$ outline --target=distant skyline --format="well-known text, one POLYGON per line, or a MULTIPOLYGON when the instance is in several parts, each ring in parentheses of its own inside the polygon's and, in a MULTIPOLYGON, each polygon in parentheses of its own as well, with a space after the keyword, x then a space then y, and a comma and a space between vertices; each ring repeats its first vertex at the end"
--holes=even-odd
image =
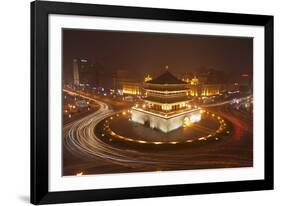
POLYGON ((138 32, 131 32, 111 31, 91 30, 63 29, 63 69, 65 78, 72 78, 73 67, 72 63, 74 58, 86 58, 95 63, 101 64, 107 72, 114 72, 121 69, 133 71, 137 74, 141 75, 149 73, 159 73, 164 70, 165 65, 169 65, 169 69, 172 73, 183 74, 189 72, 193 72, 201 68, 214 69, 219 70, 231 75, 238 75, 241 73, 252 73, 253 65, 253 38, 195 35, 158 33, 138 32))

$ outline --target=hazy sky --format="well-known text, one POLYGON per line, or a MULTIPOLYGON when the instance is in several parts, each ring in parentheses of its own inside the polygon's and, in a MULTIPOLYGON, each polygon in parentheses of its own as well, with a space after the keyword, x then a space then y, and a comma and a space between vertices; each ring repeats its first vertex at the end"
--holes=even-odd
POLYGON ((158 68, 164 68, 164 65, 169 65, 169 71, 176 73, 181 73, 195 70, 202 67, 211 68, 224 71, 230 74, 237 73, 252 72, 252 67, 253 43, 252 38, 229 37, 215 36, 172 34, 137 32, 122 32, 110 31, 88 30, 70 30, 68 29, 63 31, 63 50, 64 72, 70 76, 72 72, 72 60, 75 58, 88 58, 103 65, 106 70, 124 69, 145 72, 149 73, 158 68))

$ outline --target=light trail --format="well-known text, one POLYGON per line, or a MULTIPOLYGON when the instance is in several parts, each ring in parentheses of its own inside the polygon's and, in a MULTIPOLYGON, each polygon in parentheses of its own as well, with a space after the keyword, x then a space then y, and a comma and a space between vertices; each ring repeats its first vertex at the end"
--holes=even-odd
POLYGON ((233 99, 221 102, 211 104, 201 105, 201 106, 205 108, 212 107, 224 106, 225 105, 234 103, 236 101, 240 103, 244 103, 242 102, 247 101, 247 99, 252 97, 252 95, 250 95, 250 96, 238 98, 239 99, 233 99))
POLYGON ((76 95, 95 102, 100 106, 99 110, 79 120, 66 124, 63 130, 64 137, 63 142, 66 149, 72 153, 90 162, 92 161, 93 165, 96 163, 96 158, 100 159, 104 162, 117 165, 121 165, 127 168, 132 168, 143 171, 153 171, 161 169, 165 170, 173 168, 176 169, 183 168, 200 168, 204 164, 204 168, 225 167, 236 167, 249 164, 249 158, 242 155, 237 155, 237 153, 233 153, 223 152, 218 154, 217 149, 197 150, 186 155, 185 152, 173 151, 175 152, 145 152, 134 150, 126 150, 114 146, 101 140, 95 133, 95 128, 98 123, 104 119, 116 113, 112 109, 112 108, 103 102, 84 95, 78 94, 74 92, 63 90, 72 95, 76 95))

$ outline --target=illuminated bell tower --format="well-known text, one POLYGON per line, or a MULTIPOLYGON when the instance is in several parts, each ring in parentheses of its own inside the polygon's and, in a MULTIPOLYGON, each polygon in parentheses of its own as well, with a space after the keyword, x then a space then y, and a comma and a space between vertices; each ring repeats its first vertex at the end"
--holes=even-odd
POLYGON ((143 100, 142 105, 137 104, 131 108, 131 121, 135 122, 140 124, 149 126, 151 128, 159 130, 165 133, 169 132, 193 123, 199 122, 201 119, 200 109, 196 106, 193 106, 190 104, 193 99, 186 95, 189 89, 187 83, 179 79, 172 74, 168 70, 168 66, 166 66, 166 71, 159 76, 153 79, 143 82, 143 89, 147 95, 141 99, 143 100))
POLYGON ((74 84, 75 85, 77 86, 80 85, 79 76, 79 72, 78 61, 79 60, 75 59, 73 61, 73 70, 74 84))

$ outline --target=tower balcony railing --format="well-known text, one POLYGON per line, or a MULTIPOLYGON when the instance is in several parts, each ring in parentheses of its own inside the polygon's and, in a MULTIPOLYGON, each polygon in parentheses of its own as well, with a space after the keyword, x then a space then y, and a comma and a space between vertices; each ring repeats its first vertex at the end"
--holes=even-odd
POLYGON ((142 105, 141 107, 139 106, 135 106, 131 109, 139 110, 140 111, 144 111, 159 115, 164 117, 168 117, 181 114, 186 112, 190 112, 199 110, 201 108, 195 105, 191 106, 192 105, 181 107, 181 108, 166 110, 160 109, 162 108, 157 109, 152 107, 150 107, 146 105, 142 105))

